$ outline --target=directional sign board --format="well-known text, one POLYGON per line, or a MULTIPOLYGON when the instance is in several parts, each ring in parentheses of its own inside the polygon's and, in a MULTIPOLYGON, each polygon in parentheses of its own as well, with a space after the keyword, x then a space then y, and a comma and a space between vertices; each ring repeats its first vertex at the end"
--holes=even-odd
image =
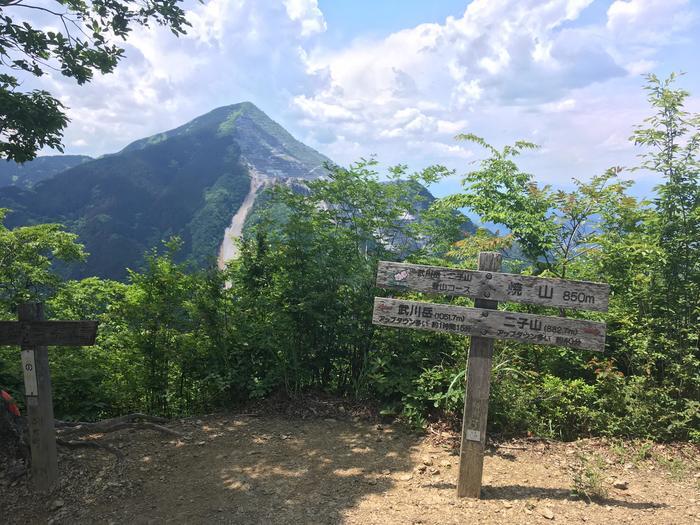
POLYGON ((528 343, 559 346, 598 351, 603 351, 605 343, 606 325, 598 322, 512 312, 455 306, 423 302, 383 298, 375 298, 373 319, 373 323, 381 325, 479 336, 484 338, 513 340, 528 343))
POLYGON ((383 288, 412 290, 427 293, 495 300, 505 302, 517 302, 564 308, 607 311, 608 307, 609 288, 607 284, 520 275, 496 272, 479 271, 391 262, 379 262, 377 277, 377 286, 383 288))
POLYGON ((22 322, 10 321, 0 321, 0 345, 49 346, 90 346, 95 344, 98 322, 94 321, 26 321, 22 322))
POLYGON ((453 333, 471 336, 468 362, 457 493, 459 497, 480 497, 491 372, 495 339, 506 339, 527 343, 569 347, 583 350, 604 351, 606 328, 605 323, 562 317, 546 316, 496 310, 500 302, 518 302, 552 307, 604 311, 608 310, 609 288, 607 284, 500 273, 502 255, 492 252, 481 252, 479 256, 479 271, 389 262, 379 262, 377 287, 451 296, 473 297, 476 309, 449 305, 388 298, 375 298, 373 323, 378 325, 453 333))

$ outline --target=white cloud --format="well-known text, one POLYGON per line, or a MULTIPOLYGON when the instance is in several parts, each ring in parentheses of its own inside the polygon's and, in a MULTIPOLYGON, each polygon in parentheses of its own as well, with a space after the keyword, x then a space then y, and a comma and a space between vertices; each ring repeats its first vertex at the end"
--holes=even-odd
POLYGON ((573 98, 567 98, 562 100, 551 102, 546 103, 539 106, 540 110, 546 113, 557 113, 569 111, 573 110, 576 106, 576 100, 573 98))
POLYGON ((650 58, 655 55, 659 47, 676 43, 684 37, 684 33, 698 21, 697 12, 693 10, 689 0, 616 0, 608 7, 606 30, 609 37, 614 43, 613 55, 631 74, 648 73, 655 62, 650 58))
POLYGON ((70 107, 71 124, 65 138, 71 152, 98 154, 114 150, 135 139, 173 127, 219 106, 250 99, 308 143, 344 164, 375 152, 387 163, 425 164, 436 161, 462 167, 475 153, 452 138, 459 132, 475 132, 500 145, 522 137, 544 145, 539 154, 522 159, 554 181, 588 170, 589 174, 634 157, 625 141, 633 125, 648 115, 639 75, 667 65, 667 46, 680 46, 697 20, 697 8, 688 0, 608 0, 608 8, 585 17, 592 0, 466 0, 464 13, 437 23, 424 23, 373 39, 362 35, 347 45, 324 47, 326 22, 316 0, 207 0, 205 4, 193 3, 187 15, 192 25, 186 36, 176 39, 164 28, 137 29, 129 38, 125 58, 114 74, 96 78, 91 84, 79 87, 71 80, 53 77, 29 81, 28 86, 46 87, 70 107))
POLYGON ((327 122, 332 121, 336 122, 343 121, 358 121, 358 115, 349 109, 341 105, 329 103, 318 100, 301 95, 293 98, 293 100, 296 106, 300 108, 312 122, 320 120, 327 122))
POLYGON ((285 0, 284 4, 290 19, 296 21, 300 21, 302 27, 301 36, 307 36, 313 34, 320 33, 326 30, 326 24, 322 13, 317 4, 317 0, 285 0))
POLYGON ((336 52, 317 48, 309 51, 309 69, 324 74, 315 91, 292 100, 302 127, 325 129, 323 144, 341 162, 351 161, 354 152, 343 147, 348 141, 366 145, 368 151, 384 151, 392 161, 400 160, 401 151, 410 158, 461 164, 466 151, 452 140, 456 132, 473 131, 500 144, 521 138, 538 141, 551 156, 541 154, 530 162, 552 180, 571 177, 571 169, 562 170, 544 166, 547 157, 553 166, 571 165, 574 171, 589 169, 589 174, 602 171, 624 149, 623 164, 633 158, 632 146, 623 144, 633 125, 641 121, 645 105, 638 75, 656 67, 658 51, 684 34, 693 18, 687 0, 612 1, 603 21, 578 21, 592 0, 473 0, 460 17, 448 17, 444 23, 423 24, 397 32, 380 39, 359 40, 336 52), (334 108, 326 118, 318 108, 334 108), (338 118, 345 114, 344 107, 354 118, 338 118), (603 150, 591 155, 592 148, 603 150))
POLYGON ((680 30, 686 29, 696 17, 691 10, 689 0, 615 0, 607 10, 607 29, 615 34, 616 38, 648 45, 662 43, 680 30))
POLYGON ((347 48, 334 52, 315 50, 308 57, 311 70, 324 72, 325 82, 322 89, 292 99, 296 109, 314 125, 326 114, 326 122, 334 121, 336 135, 367 141, 393 141, 422 137, 428 142, 440 134, 447 145, 451 139, 445 131, 463 131, 466 120, 479 122, 470 115, 479 114, 492 105, 552 104, 550 111, 567 109, 558 100, 573 89, 628 74, 610 55, 602 41, 590 40, 590 34, 565 27, 566 23, 576 19, 591 0, 563 0, 506 2, 502 0, 476 0, 469 4, 461 18, 450 17, 442 24, 424 24, 394 33, 380 40, 358 41, 347 48), (370 137, 354 136, 351 127, 365 132, 356 124, 359 118, 369 123, 370 137), (414 112, 421 108, 420 113, 398 123, 395 116, 409 109, 414 112), (353 114, 353 119, 343 119, 344 109, 353 114))
POLYGON ((81 152, 97 154, 113 151, 133 140, 171 128, 219 106, 250 100, 272 114, 283 112, 294 95, 314 90, 318 75, 308 73, 304 46, 312 44, 325 27, 325 22, 315 0, 260 1, 246 0, 210 0, 202 4, 193 2, 187 13, 191 26, 186 35, 176 39, 165 27, 135 28, 124 46, 126 57, 112 74, 95 76, 93 82, 78 87, 73 80, 54 74, 37 79, 27 79, 25 86, 46 88, 68 105, 71 123, 66 131, 65 143, 81 152))

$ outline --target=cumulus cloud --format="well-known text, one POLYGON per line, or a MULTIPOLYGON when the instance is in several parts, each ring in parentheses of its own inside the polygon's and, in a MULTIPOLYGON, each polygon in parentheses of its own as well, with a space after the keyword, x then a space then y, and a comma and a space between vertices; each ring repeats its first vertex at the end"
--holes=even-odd
POLYGON ((129 38, 125 59, 113 74, 96 78, 90 85, 78 87, 73 81, 54 76, 29 80, 27 85, 48 88, 70 107, 71 123, 65 137, 70 152, 96 154, 112 151, 135 139, 173 127, 221 105, 251 100, 307 142, 342 164, 376 152, 387 162, 427 163, 438 162, 460 166, 474 155, 468 144, 454 142, 454 135, 464 131, 476 132, 499 144, 525 137, 545 146, 528 161, 553 181, 584 170, 600 170, 617 158, 633 125, 646 115, 639 75, 666 63, 661 52, 684 41, 697 22, 698 9, 688 0, 608 0, 607 8, 595 11, 590 0, 465 0, 465 11, 440 23, 424 23, 375 38, 360 35, 350 43, 330 48, 324 45, 327 23, 316 0, 208 0, 203 4, 192 2, 187 13, 192 26, 186 36, 176 39, 164 28, 137 29, 129 38))
POLYGON ((317 4, 317 0, 285 0, 284 3, 288 15, 291 20, 300 22, 302 28, 301 35, 306 36, 325 31, 326 25, 323 15, 317 4))
POLYGON ((497 0, 476 0, 470 4, 461 18, 449 18, 442 24, 425 24, 393 34, 379 41, 361 42, 335 53, 316 52, 308 59, 313 68, 327 73, 327 85, 312 96, 300 95, 293 100, 300 112, 318 117, 324 114, 332 118, 352 113, 354 123, 360 118, 373 123, 373 138, 401 138, 455 131, 468 115, 475 112, 476 105, 493 104, 511 105, 550 102, 562 96, 572 89, 626 74, 599 41, 562 26, 577 18, 590 0, 569 0, 508 2, 497 0), (412 119, 396 123, 396 114, 402 110, 411 112, 412 119))
POLYGON ((606 28, 614 34, 618 42, 631 43, 641 43, 650 47, 661 43, 665 43, 672 38, 681 30, 690 27, 697 17, 690 5, 690 0, 614 0, 607 11, 607 21, 606 28))
MULTIPOLYGON (((439 161, 458 163, 472 153, 452 140, 456 132, 474 131, 501 142, 523 138, 538 141, 562 157, 553 162, 593 165, 590 158, 579 149, 584 138, 586 147, 620 151, 620 137, 630 135, 619 119, 609 119, 616 98, 620 107, 629 106, 629 96, 606 93, 629 84, 631 75, 635 94, 641 93, 639 74, 650 71, 656 64, 654 57, 663 46, 681 37, 695 18, 687 0, 616 0, 611 2, 603 20, 580 21, 593 0, 473 0, 460 17, 449 17, 442 23, 421 24, 374 40, 358 40, 346 48, 330 52, 316 47, 307 58, 309 69, 324 79, 315 92, 297 95, 291 100, 300 123, 315 137, 314 129, 323 128, 323 143, 330 154, 348 161, 347 142, 366 144, 370 150, 385 152, 398 161, 401 150, 416 158, 440 154, 439 161), (601 135, 601 127, 616 128, 601 135)), ((547 176, 552 179, 562 176, 550 169, 547 176)), ((629 127, 640 120, 629 120, 623 123, 629 127)), ((541 169, 541 160, 531 163, 541 169)))

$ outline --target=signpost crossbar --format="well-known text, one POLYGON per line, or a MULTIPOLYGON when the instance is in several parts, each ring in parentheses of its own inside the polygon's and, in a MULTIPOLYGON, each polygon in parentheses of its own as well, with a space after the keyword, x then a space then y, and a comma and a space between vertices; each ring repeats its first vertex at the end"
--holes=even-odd
POLYGON ((98 321, 25 321, 21 322, 11 321, 0 321, 0 345, 9 345, 18 346, 22 345, 45 346, 94 346, 98 321))
POLYGON ((377 286, 381 288, 410 290, 426 293, 494 300, 502 302, 514 302, 540 305, 553 307, 600 311, 608 311, 609 284, 521 275, 481 270, 471 270, 381 261, 378 266, 377 279, 377 286))
POLYGON ((582 350, 603 351, 605 346, 606 324, 594 321, 496 310, 499 302, 518 302, 565 309, 608 311, 609 288, 607 284, 501 273, 501 257, 499 253, 483 252, 479 254, 478 271, 383 261, 379 263, 376 284, 381 288, 420 292, 429 294, 475 298, 475 308, 389 298, 375 297, 373 323, 378 325, 471 335, 466 377, 466 387, 457 492, 458 497, 480 497, 494 339, 504 339, 528 343, 568 347, 582 350))

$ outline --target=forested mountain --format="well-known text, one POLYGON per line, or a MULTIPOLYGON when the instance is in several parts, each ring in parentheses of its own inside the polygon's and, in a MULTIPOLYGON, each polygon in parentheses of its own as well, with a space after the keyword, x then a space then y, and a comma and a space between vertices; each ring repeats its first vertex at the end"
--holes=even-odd
MULTIPOLYGON (((406 236, 406 232, 411 229, 411 224, 421 222, 429 212, 431 205, 436 201, 436 197, 422 184, 414 180, 404 179, 398 181, 394 180, 381 183, 383 185, 400 187, 400 191, 405 192, 405 198, 411 202, 412 210, 406 212, 397 220, 388 238, 384 239, 386 246, 395 253, 405 256, 424 247, 429 240, 425 235, 419 235, 415 237, 406 236)), ((271 192, 269 188, 259 192, 251 211, 245 218, 244 230, 247 231, 259 224, 264 216, 272 216, 277 223, 282 221, 286 214, 286 210, 281 209, 281 204, 271 199, 271 192)), ((454 211, 453 215, 459 219, 459 228, 462 234, 475 234, 479 228, 472 220, 458 211, 454 211)), ((309 194, 309 189, 304 181, 287 179, 286 184, 293 192, 309 194)), ((491 234, 487 229, 483 229, 484 233, 491 234)))
POLYGON ((0 162, 0 187, 13 185, 25 188, 29 188, 40 181, 50 177, 82 163, 92 160, 90 156, 76 155, 54 155, 38 157, 23 164, 19 164, 13 161, 0 162))
POLYGON ((178 128, 134 142, 120 152, 76 165, 29 188, 12 186, 0 189, 0 207, 12 209, 6 221, 10 227, 36 223, 59 222, 78 235, 90 255, 84 264, 72 266, 67 272, 70 277, 96 276, 123 279, 127 268, 139 267, 145 251, 174 235, 180 236, 184 243, 181 257, 200 265, 215 259, 226 228, 249 191, 251 170, 272 178, 313 178, 323 174, 323 166, 329 159, 298 141, 253 104, 246 102, 216 109, 178 128))

